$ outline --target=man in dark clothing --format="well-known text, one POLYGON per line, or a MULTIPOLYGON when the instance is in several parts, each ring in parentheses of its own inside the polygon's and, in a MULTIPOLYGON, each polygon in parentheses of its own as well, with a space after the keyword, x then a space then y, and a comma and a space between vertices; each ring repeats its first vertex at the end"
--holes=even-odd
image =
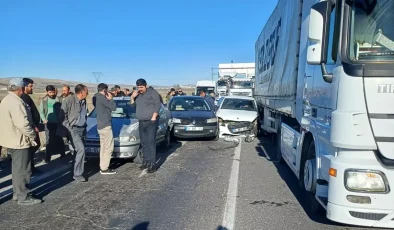
POLYGON ((156 135, 158 127, 159 116, 159 112, 161 107, 161 97, 159 93, 151 87, 147 87, 147 82, 143 79, 137 79, 136 84, 139 91, 134 91, 131 97, 131 105, 136 106, 136 116, 139 121, 139 126, 140 142, 142 147, 143 159, 143 163, 140 168, 142 170, 148 168, 147 173, 152 173, 156 171, 156 135))
MULTIPOLYGON (((74 94, 71 90, 69 85, 63 85, 62 90, 62 92, 61 97, 60 95, 62 101, 66 98, 70 96, 74 95, 74 94)), ((66 136, 62 136, 64 145, 65 144, 68 145, 71 154, 72 153, 73 155, 74 151, 74 150, 70 141, 71 137, 67 135, 66 136)), ((59 129, 64 128, 59 125, 58 128, 59 129)), ((64 131, 59 131, 62 132, 64 131)))
POLYGON ((122 97, 123 95, 123 97, 127 95, 122 91, 121 92, 121 87, 119 85, 115 85, 114 87, 117 93, 117 95, 116 93, 117 97, 122 97))
POLYGON ((100 83, 97 88, 99 92, 95 94, 95 106, 97 117, 97 127, 98 133, 100 137, 100 174, 114 174, 117 172, 114 170, 109 168, 111 158, 114 148, 114 141, 112 129, 112 111, 115 111, 117 107, 115 102, 112 99, 112 95, 108 91, 108 84, 100 83))
POLYGON ((178 88, 177 92, 177 96, 186 96, 186 92, 185 94, 181 88, 178 88))
POLYGON ((47 95, 41 100, 39 111, 42 122, 45 124, 46 146, 46 155, 44 161, 47 163, 49 163, 53 154, 60 153, 61 157, 65 157, 64 145, 63 140, 57 134, 57 130, 59 123, 59 116, 61 105, 62 99, 56 95, 56 88, 52 85, 48 85, 46 88, 47 95))
POLYGON ((215 103, 215 99, 212 97, 206 94, 205 90, 201 90, 200 92, 200 96, 202 97, 209 102, 211 107, 214 108, 215 103))
POLYGON ((78 182, 86 182, 86 180, 83 176, 84 168, 85 155, 84 138, 86 132, 87 122, 86 124, 88 110, 86 100, 88 94, 88 90, 86 86, 82 84, 78 84, 75 88, 75 94, 66 98, 63 102, 61 108, 60 116, 60 120, 62 124, 67 130, 70 134, 71 138, 71 142, 76 153, 74 163, 74 172, 73 179, 78 182))
POLYGON ((25 86, 24 88, 24 92, 21 97, 21 98, 28 106, 32 115, 32 119, 33 123, 32 126, 35 132, 36 132, 36 136, 35 141, 38 144, 35 146, 31 146, 29 149, 29 154, 31 158, 31 166, 32 174, 36 174, 41 172, 35 167, 34 157, 35 159, 35 154, 40 147, 39 129, 40 119, 40 115, 38 110, 34 102, 30 96, 28 95, 33 94, 33 88, 34 82, 32 79, 28 78, 23 78, 23 82, 25 86))

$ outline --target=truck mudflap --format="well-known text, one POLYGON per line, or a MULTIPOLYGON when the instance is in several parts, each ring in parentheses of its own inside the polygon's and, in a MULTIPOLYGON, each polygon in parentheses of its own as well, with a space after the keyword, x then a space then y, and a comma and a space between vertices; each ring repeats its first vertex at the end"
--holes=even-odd
POLYGON ((394 96, 394 78, 383 77, 381 78, 364 78, 364 92, 369 120, 375 141, 378 148, 375 152, 377 157, 381 163, 387 166, 394 167, 394 96))

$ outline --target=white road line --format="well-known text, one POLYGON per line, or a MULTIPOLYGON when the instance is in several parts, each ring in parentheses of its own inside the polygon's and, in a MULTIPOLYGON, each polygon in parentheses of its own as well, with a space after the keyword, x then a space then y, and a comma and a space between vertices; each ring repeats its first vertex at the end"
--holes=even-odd
MULTIPOLYGON (((65 164, 67 165, 63 165, 51 171, 41 175, 33 177, 30 182, 30 184, 32 184, 47 178, 53 175, 69 169, 72 168, 73 164, 65 164)), ((0 189, 0 199, 5 198, 3 197, 7 196, 13 192, 12 189, 13 191, 12 185, 0 189)))
POLYGON ((238 146, 235 148, 233 162, 231 169, 231 172, 230 176, 226 202, 225 207, 223 221, 222 226, 230 230, 234 229, 235 220, 236 206, 236 201, 238 189, 239 168, 241 151, 241 147, 242 139, 241 139, 238 146))

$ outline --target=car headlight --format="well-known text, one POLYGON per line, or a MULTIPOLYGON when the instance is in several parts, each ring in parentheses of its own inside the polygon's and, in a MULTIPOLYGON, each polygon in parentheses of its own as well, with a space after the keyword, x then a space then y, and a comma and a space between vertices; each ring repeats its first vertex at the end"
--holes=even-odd
POLYGON ((223 119, 222 118, 218 118, 219 125, 221 126, 225 126, 225 123, 223 119))
POLYGON ((213 123, 217 122, 217 118, 216 117, 214 118, 207 119, 207 121, 205 122, 209 123, 213 123))
POLYGON ((181 123, 181 119, 177 118, 172 118, 172 122, 175 123, 181 123))
POLYGON ((388 187, 387 180, 385 176, 382 172, 377 171, 363 170, 358 170, 352 169, 345 171, 345 182, 346 188, 350 191, 356 192, 379 193, 385 193, 389 191, 388 187))
POLYGON ((136 141, 136 137, 134 136, 121 136, 123 137, 119 137, 119 142, 132 142, 136 141))

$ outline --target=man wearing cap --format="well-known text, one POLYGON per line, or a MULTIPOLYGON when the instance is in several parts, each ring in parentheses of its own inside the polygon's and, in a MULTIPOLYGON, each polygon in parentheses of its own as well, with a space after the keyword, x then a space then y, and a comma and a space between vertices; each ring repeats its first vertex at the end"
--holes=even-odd
POLYGON ((33 197, 29 194, 29 190, 27 186, 30 182, 31 174, 31 165, 30 161, 29 148, 36 145, 35 139, 37 135, 32 126, 33 122, 30 110, 21 98, 25 85, 22 78, 14 78, 10 80, 8 88, 9 94, 0 102, 0 145, 7 148, 12 157, 12 179, 13 189, 19 205, 32 205, 41 203, 41 200, 33 197))

